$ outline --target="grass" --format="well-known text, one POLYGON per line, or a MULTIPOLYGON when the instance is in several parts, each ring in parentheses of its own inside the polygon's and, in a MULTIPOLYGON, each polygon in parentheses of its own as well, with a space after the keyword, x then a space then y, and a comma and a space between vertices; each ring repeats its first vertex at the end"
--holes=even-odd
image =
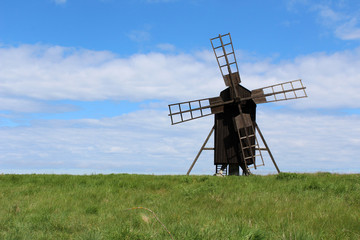
POLYGON ((144 207, 152 210, 176 239, 360 239, 360 175, 341 175, 325 173, 311 174, 301 174, 283 173, 279 175, 267 176, 229 177, 222 178, 210 176, 169 176, 129 175, 125 174, 76 176, 70 175, 0 175, 0 239, 170 239, 169 235, 164 229, 151 212, 141 209, 128 209, 134 207, 144 207))

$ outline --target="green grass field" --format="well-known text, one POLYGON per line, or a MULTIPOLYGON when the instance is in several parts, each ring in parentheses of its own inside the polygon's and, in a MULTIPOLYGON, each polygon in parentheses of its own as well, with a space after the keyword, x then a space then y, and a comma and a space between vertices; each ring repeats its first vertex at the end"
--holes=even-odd
POLYGON ((156 219, 152 213, 144 209, 129 209, 135 207, 144 207, 152 210, 169 231, 174 239, 343 239, 360 239, 360 175, 339 175, 326 173, 310 174, 297 174, 283 173, 279 175, 238 177, 188 176, 162 176, 118 174, 114 175, 90 175, 84 176, 62 175, 0 175, 0 239, 171 239, 170 235, 156 219))

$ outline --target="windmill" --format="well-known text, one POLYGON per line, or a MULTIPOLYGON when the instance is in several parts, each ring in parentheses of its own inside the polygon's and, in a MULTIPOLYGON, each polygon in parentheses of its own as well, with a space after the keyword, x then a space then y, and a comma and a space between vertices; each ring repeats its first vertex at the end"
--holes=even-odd
POLYGON ((224 81, 227 88, 221 92, 219 97, 208 98, 172 104, 169 105, 169 114, 172 125, 215 114, 215 123, 194 160, 187 173, 188 176, 203 150, 214 150, 215 175, 239 175, 241 167, 243 175, 250 175, 250 168, 258 169, 256 168, 264 165, 263 153, 267 152, 279 174, 280 171, 256 121, 256 105, 259 104, 308 97, 303 86, 301 79, 290 81, 257 89, 251 91, 240 85, 241 80, 235 55, 230 33, 210 39, 213 50, 224 81), (214 132, 214 148, 205 147, 208 141, 214 132))

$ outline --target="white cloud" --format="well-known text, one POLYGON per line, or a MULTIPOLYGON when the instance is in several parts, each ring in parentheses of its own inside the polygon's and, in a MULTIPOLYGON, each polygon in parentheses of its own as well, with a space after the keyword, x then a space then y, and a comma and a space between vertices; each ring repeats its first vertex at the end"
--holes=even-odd
MULTIPOLYGON (((140 101, 155 99, 168 102, 181 101, 217 96, 225 87, 215 60, 210 51, 198 53, 194 55, 184 54, 170 55, 158 53, 140 54, 134 55, 127 58, 120 58, 110 52, 100 52, 67 48, 57 46, 23 45, 18 47, 0 48, 0 94, 2 101, 0 105, 0 110, 29 111, 37 111, 43 108, 46 100, 78 100, 82 101, 97 100, 121 100, 140 101)), ((358 92, 360 88, 360 48, 352 51, 344 51, 331 54, 319 53, 299 57, 291 61, 276 63, 268 61, 262 61, 248 63, 240 61, 239 65, 243 83, 245 87, 252 89, 291 80, 302 78, 310 98, 292 104, 284 103, 289 107, 293 106, 305 108, 360 108, 360 96, 358 92)))
MULTIPOLYGON (((165 173, 185 173, 193 160, 213 124, 213 118, 209 117, 178 125, 172 127, 165 111, 144 110, 113 118, 94 120, 80 120, 58 121, 52 120, 30 127, 4 128, 0 129, 1 134, 0 143, 1 154, 0 159, 1 169, 38 169, 38 173, 44 170, 73 169, 89 169, 87 173, 96 172, 110 172, 165 173)), ((339 117, 314 114, 306 115, 302 112, 292 114, 270 110, 258 109, 258 123, 281 170, 305 172, 314 171, 360 171, 360 163, 355 159, 360 153, 360 143, 359 139, 360 131, 358 124, 360 116, 339 117)), ((194 173, 212 174, 214 170, 212 152, 208 151, 201 156, 194 169, 194 173)), ((258 169, 274 173, 275 170, 269 158, 265 155, 266 167, 258 169)), ((210 139, 209 147, 213 143, 210 139)))
POLYGON ((335 36, 343 40, 355 40, 360 39, 360 27, 358 23, 358 17, 359 19, 358 13, 341 12, 341 10, 337 11, 333 9, 326 5, 319 5, 313 8, 317 10, 322 23, 326 26, 334 30, 335 36))
POLYGON ((10 111, 14 112, 31 113, 53 113, 70 112, 78 110, 75 106, 68 104, 51 104, 47 103, 49 102, 30 99, 19 97, 8 97, 4 96, 6 97, 0 97, 0 110, 10 111))
POLYGON ((310 4, 309 3, 310 0, 289 0, 285 2, 287 9, 287 10, 292 11, 296 11, 299 4, 304 5, 310 4))
POLYGON ((343 20, 344 16, 341 14, 337 12, 336 12, 328 6, 324 5, 317 5, 312 9, 318 11, 319 16, 324 20, 323 24, 330 24, 343 20))
POLYGON ((131 40, 140 43, 145 42, 150 40, 151 39, 151 35, 150 31, 152 27, 151 26, 151 25, 146 24, 142 29, 138 29, 130 31, 127 35, 131 40))
POLYGON ((292 113, 283 113, 275 111, 259 111, 258 118, 259 125, 268 139, 270 147, 272 148, 280 166, 287 171, 327 171, 336 170, 360 172, 360 164, 355 160, 360 153, 360 143, 359 139, 360 129, 359 125, 360 117, 355 115, 353 116, 334 116, 314 114, 305 114, 304 112, 292 113))
POLYGON ((68 168, 80 168, 104 170, 111 169, 118 171, 125 169, 132 169, 136 171, 149 173, 163 171, 169 168, 168 172, 180 171, 179 164, 187 160, 188 152, 183 149, 191 149, 191 145, 198 137, 194 135, 201 128, 195 128, 191 126, 181 126, 177 128, 172 128, 166 112, 149 110, 145 110, 117 117, 97 120, 91 119, 61 121, 57 120, 47 121, 42 121, 30 127, 4 128, 0 129, 2 136, 8 136, 0 139, 1 143, 0 150, 3 154, 0 157, 0 163, 3 168, 43 168, 47 169, 68 168), (193 131, 182 132, 185 128, 193 131))
POLYGON ((52 0, 57 4, 65 4, 67 1, 68 0, 52 0))
MULTIPOLYGON (((319 53, 299 57, 291 61, 274 64, 267 62, 262 62, 246 64, 241 65, 242 70, 243 82, 249 84, 250 89, 278 83, 277 82, 302 78, 304 84, 307 88, 308 98, 291 104, 294 106, 300 106, 303 108, 359 108, 360 95, 357 93, 360 89, 360 83, 358 80, 360 77, 360 49, 356 49, 352 51, 344 51, 331 54, 319 53)), ((284 104, 288 104, 286 101, 284 104)))
POLYGON ((173 45, 168 43, 161 43, 163 44, 158 44, 157 47, 158 48, 161 50, 166 51, 173 51, 177 48, 173 45))
POLYGON ((289 2, 287 6, 290 11, 297 11, 296 7, 302 5, 308 7, 311 11, 315 11, 317 13, 319 22, 326 27, 332 31, 337 38, 344 40, 360 40, 360 32, 359 19, 360 17, 358 9, 359 5, 358 3, 348 3, 344 1, 323 1, 299 0, 294 0, 289 2))
POLYGON ((85 50, 77 50, 55 46, 51 47, 38 45, 34 46, 24 45, 24 46, 0 49, 0 53, 3 57, 0 61, 1 66, 0 73, 0 92, 3 97, 24 97, 41 100, 57 100, 61 99, 82 100, 97 100, 110 99, 139 101, 149 99, 179 99, 179 97, 192 97, 198 94, 204 96, 201 92, 209 89, 209 84, 216 81, 220 87, 222 84, 214 78, 219 75, 215 65, 209 70, 208 63, 189 55, 182 54, 169 56, 158 53, 142 54, 134 55, 128 58, 119 58, 107 52, 97 52, 85 50), (203 85, 193 90, 190 88, 198 81, 203 82, 203 85))
POLYGON ((131 31, 128 35, 128 37, 132 40, 136 42, 142 42, 150 40, 150 36, 151 36, 149 32, 145 30, 135 30, 131 31))
POLYGON ((355 40, 360 39, 360 27, 356 27, 358 26, 358 20, 357 18, 353 18, 342 24, 336 28, 335 33, 338 37, 344 40, 355 40))
MULTIPOLYGON (((149 99, 158 99, 163 106, 172 102, 217 96, 224 87, 214 56, 210 51, 199 52, 193 55, 187 54, 168 55, 159 53, 139 54, 125 58, 121 58, 109 52, 100 52, 42 45, 24 45, 17 47, 0 47, 0 110, 11 110, 21 112, 48 111, 47 100, 122 100, 143 101, 149 99)), ((46 120, 32 122, 32 126, 4 127, 0 128, 0 169, 38 169, 38 172, 65 169, 88 169, 88 173, 97 172, 185 173, 213 124, 212 116, 171 127, 167 112, 154 103, 146 105, 147 109, 111 118, 68 120, 46 120)), ((302 77, 310 98, 295 101, 281 103, 287 106, 286 111, 275 111, 262 105, 258 107, 258 122, 272 150, 281 170, 292 171, 352 171, 360 168, 359 163, 353 161, 360 153, 359 130, 359 116, 323 115, 311 112, 319 108, 335 109, 340 108, 360 108, 360 82, 360 49, 329 54, 319 53, 299 57, 294 60, 276 63, 270 61, 244 62, 240 61, 240 69, 244 86, 252 89, 302 77)), ((208 152, 203 155, 194 169, 194 173, 213 173, 212 154, 208 152)), ((275 171, 268 159, 266 171, 275 171)), ((60 106, 65 111, 67 106, 60 106)))

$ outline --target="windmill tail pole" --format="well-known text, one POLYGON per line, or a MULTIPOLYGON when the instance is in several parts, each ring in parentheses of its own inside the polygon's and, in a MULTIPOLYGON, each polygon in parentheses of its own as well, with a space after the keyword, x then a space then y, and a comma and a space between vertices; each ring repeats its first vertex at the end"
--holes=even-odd
POLYGON ((277 165, 271 152, 261 132, 257 124, 255 122, 255 126, 258 131, 259 134, 266 148, 273 163, 278 173, 280 173, 280 171, 277 165))
POLYGON ((214 125, 207 137, 198 153, 189 169, 187 172, 187 175, 189 175, 191 171, 198 159, 201 153, 204 149, 209 139, 215 128, 215 127, 214 125))

